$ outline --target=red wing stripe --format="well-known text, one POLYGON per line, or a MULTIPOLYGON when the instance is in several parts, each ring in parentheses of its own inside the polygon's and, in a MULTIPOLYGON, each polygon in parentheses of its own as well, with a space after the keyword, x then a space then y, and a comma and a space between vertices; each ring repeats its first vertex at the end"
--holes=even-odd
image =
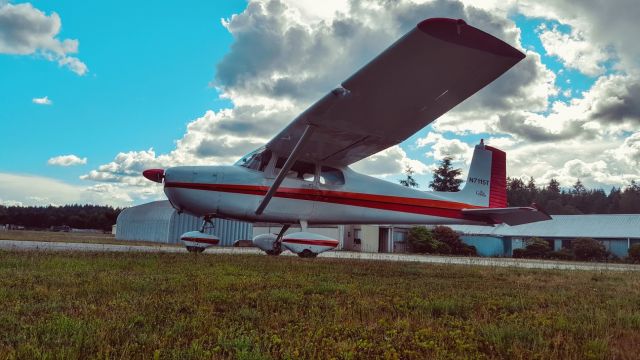
POLYGON ((281 240, 285 243, 299 244, 310 245, 323 246, 336 247, 339 243, 339 241, 335 240, 324 240, 302 239, 293 239, 290 238, 281 240))

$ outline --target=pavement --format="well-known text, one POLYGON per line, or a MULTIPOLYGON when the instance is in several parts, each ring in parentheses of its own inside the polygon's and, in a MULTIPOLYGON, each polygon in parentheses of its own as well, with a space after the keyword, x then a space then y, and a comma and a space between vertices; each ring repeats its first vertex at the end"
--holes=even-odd
MULTIPOLYGON (((328 258, 403 262, 463 265, 498 267, 509 267, 535 269, 543 269, 601 271, 640 271, 640 265, 604 263, 570 262, 562 261, 523 259, 441 256, 406 254, 380 253, 368 253, 345 251, 329 251, 319 255, 319 258, 328 258)), ((14 251, 75 251, 98 252, 132 252, 155 253, 187 253, 186 248, 170 246, 132 245, 85 243, 55 242, 4 240, 0 240, 0 249, 14 251)), ((265 254, 260 250, 252 248, 213 247, 207 249, 203 254, 255 254, 260 255, 265 254)), ((286 252, 281 256, 295 256, 291 253, 286 252)))

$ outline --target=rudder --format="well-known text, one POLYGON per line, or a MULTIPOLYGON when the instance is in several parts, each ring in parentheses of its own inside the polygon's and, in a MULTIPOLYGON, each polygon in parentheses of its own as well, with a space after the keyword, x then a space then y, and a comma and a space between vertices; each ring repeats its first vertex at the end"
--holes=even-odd
POLYGON ((503 151, 490 146, 485 146, 482 140, 480 144, 475 146, 474 152, 469 171, 467 182, 461 192, 465 202, 475 206, 495 208, 502 208, 507 206, 506 183, 506 153, 503 151))

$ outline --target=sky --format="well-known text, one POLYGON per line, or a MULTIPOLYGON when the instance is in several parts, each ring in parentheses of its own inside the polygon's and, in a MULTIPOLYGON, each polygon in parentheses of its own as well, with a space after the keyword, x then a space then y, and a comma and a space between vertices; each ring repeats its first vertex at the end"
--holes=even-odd
POLYGON ((481 139, 508 152, 508 176, 535 179, 540 186, 554 178, 567 188, 580 179, 586 186, 608 189, 640 180, 640 43, 635 38, 640 32, 640 9, 634 1, 506 0, 460 1, 312 0, 208 1, 147 3, 116 1, 104 2, 0 1, 0 204, 37 205, 87 203, 127 206, 163 198, 162 187, 139 176, 143 169, 156 167, 229 164, 263 144, 308 107, 426 17, 458 17, 522 50, 528 56, 502 77, 402 143, 353 165, 355 170, 396 182, 407 165, 411 166, 422 189, 426 190, 435 165, 446 155, 454 156, 455 165, 467 171, 473 147, 481 139))

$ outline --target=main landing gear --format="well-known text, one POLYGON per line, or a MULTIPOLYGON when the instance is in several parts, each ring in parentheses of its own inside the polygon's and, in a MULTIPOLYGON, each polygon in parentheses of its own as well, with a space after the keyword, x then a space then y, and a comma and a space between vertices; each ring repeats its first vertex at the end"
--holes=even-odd
POLYGON ((278 235, 274 234, 264 234, 256 236, 253 240, 254 245, 264 251, 269 255, 276 256, 280 254, 285 250, 288 250, 303 258, 315 258, 318 254, 326 251, 335 249, 338 245, 340 241, 318 234, 307 232, 307 225, 306 221, 301 221, 301 225, 302 231, 285 235, 285 232, 290 228, 290 224, 284 224, 278 235))
POLYGON ((212 234, 205 232, 209 229, 214 229, 215 226, 212 220, 213 220, 215 215, 211 214, 204 217, 202 226, 199 231, 192 231, 182 234, 180 238, 185 245, 187 251, 195 253, 201 253, 207 248, 219 244, 219 238, 212 234))

